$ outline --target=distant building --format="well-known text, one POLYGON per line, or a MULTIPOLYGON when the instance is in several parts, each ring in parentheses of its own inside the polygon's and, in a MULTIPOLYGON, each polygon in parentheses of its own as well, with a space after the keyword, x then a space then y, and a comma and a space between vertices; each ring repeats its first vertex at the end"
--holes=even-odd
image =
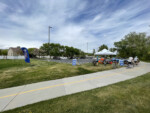
POLYGON ((19 46, 16 48, 10 47, 8 51, 8 54, 6 55, 11 56, 18 56, 23 55, 21 48, 19 46))

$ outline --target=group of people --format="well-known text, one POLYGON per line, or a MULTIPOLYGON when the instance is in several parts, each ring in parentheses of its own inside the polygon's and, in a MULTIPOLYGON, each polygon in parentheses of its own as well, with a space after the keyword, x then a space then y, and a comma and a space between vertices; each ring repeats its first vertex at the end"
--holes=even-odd
MULTIPOLYGON (((117 65, 121 65, 120 60, 122 58, 118 58, 114 57, 112 58, 100 57, 99 59, 97 55, 97 58, 93 59, 93 64, 94 66, 100 64, 105 64, 103 65, 110 64, 112 64, 115 68, 117 65)), ((132 58, 134 57, 129 57, 128 59, 124 59, 123 62, 124 62, 123 65, 126 64, 128 68, 129 67, 134 67, 134 65, 138 65, 139 61, 138 57, 136 56, 137 57, 132 58)))
POLYGON ((136 56, 137 57, 132 58, 134 57, 129 57, 128 62, 129 65, 133 65, 134 67, 134 63, 136 65, 138 65, 139 61, 138 57, 136 56))

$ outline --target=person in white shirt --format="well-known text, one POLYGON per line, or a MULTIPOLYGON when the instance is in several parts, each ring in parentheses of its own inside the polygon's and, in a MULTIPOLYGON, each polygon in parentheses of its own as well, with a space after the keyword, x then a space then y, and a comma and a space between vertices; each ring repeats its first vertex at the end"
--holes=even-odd
POLYGON ((136 56, 134 59, 135 64, 137 65, 138 61, 138 57, 136 56))
POLYGON ((138 61, 138 57, 136 56, 134 59, 134 61, 138 61))
POLYGON ((129 57, 128 61, 129 63, 130 65, 133 60, 133 57, 129 57))
POLYGON ((132 67, 134 67, 134 62, 133 57, 129 57, 128 62, 128 66, 129 68, 132 64, 132 67))

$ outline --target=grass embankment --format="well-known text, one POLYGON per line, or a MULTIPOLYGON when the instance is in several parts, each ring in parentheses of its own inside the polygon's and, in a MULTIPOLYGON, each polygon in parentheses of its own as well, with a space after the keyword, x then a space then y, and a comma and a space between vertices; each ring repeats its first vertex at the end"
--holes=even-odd
POLYGON ((143 62, 145 62, 150 63, 150 60, 143 60, 143 62))
POLYGON ((24 60, 0 60, 0 89, 5 88, 22 85, 32 83, 49 80, 59 79, 61 78, 74 76, 84 74, 91 73, 99 71, 111 69, 112 68, 111 65, 103 66, 105 65, 94 66, 90 63, 76 66, 72 66, 71 64, 59 63, 51 62, 36 60, 31 60, 31 65, 24 62, 24 60))
POLYGON ((104 87, 88 91, 75 94, 58 98, 41 102, 23 107, 8 111, 4 112, 5 113, 149 113, 150 111, 150 73, 149 73, 142 76, 129 80, 104 87))

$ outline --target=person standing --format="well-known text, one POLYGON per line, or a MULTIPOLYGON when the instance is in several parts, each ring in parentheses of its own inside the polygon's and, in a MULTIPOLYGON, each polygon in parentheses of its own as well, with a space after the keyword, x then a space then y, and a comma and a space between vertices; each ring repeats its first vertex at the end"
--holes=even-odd
MULTIPOLYGON (((129 57, 128 62, 128 68, 133 62, 133 57, 129 57)), ((134 66, 134 65, 133 64, 133 66, 134 66)))
POLYGON ((138 63, 138 59, 137 55, 134 59, 135 64, 137 65, 138 63))

